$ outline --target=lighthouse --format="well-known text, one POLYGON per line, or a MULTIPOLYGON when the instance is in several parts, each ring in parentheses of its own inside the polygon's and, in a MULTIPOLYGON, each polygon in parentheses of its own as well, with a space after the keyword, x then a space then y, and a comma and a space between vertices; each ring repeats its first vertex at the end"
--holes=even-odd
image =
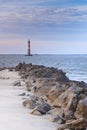
POLYGON ((31 56, 30 51, 30 39, 28 42, 28 50, 27 55, 30 56, 31 56))

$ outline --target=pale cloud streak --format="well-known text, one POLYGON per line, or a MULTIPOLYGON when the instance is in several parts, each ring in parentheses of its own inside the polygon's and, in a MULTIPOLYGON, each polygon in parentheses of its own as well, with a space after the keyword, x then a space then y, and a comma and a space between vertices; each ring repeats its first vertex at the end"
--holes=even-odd
MULTIPOLYGON (((73 23, 81 23, 87 22, 87 7, 86 5, 74 6, 60 7, 60 8, 56 6, 42 6, 40 3, 52 1, 51 2, 54 0, 24 0, 26 1, 22 0, 21 2, 12 0, 0 0, 0 34, 4 34, 3 36, 6 34, 17 35, 21 35, 30 34, 31 31, 32 35, 34 32, 41 32, 41 31, 45 33, 45 31, 47 36, 47 30, 49 34, 50 32, 50 30, 55 32, 55 30, 59 30, 59 28, 64 28, 63 24, 68 26, 68 24, 71 25, 69 24, 73 25, 73 23), (54 31, 53 29, 54 27, 54 31)), ((68 29, 71 28, 71 29, 74 27, 70 26, 69 25, 68 29)), ((64 1, 69 1, 67 0, 66 0, 64 1)))
POLYGON ((87 7, 84 8, 83 6, 81 7, 76 6, 78 7, 60 8, 55 7, 55 8, 50 7, 46 7, 42 8, 41 6, 30 6, 32 7, 22 5, 22 6, 13 5, 11 6, 6 6, 5 4, 5 7, 0 8, 0 23, 6 24, 8 24, 4 26, 14 26, 20 23, 21 26, 21 22, 22 24, 23 22, 25 27, 27 23, 28 25, 35 24, 40 24, 38 25, 42 24, 43 25, 47 23, 47 24, 51 23, 56 24, 62 24, 70 22, 82 22, 80 21, 86 22, 87 20, 87 7))

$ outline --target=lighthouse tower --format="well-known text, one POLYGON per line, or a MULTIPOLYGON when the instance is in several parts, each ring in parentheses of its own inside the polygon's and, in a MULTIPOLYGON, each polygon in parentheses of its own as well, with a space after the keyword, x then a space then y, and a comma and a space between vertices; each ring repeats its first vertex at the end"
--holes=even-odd
POLYGON ((28 42, 28 51, 27 55, 30 56, 31 56, 30 51, 30 39, 28 42))

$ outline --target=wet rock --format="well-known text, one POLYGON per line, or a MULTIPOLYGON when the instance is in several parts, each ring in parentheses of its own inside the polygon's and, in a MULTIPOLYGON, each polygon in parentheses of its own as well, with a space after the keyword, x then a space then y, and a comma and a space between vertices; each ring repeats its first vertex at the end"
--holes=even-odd
POLYGON ((15 68, 16 71, 20 71, 21 68, 23 64, 21 63, 19 63, 15 68))
POLYGON ((86 98, 87 96, 87 95, 84 94, 80 94, 79 96, 79 100, 82 100, 86 98))
POLYGON ((27 99, 24 101, 23 102, 23 106, 30 109, 34 109, 36 106, 37 105, 35 100, 27 99))
POLYGON ((66 76, 64 72, 62 70, 58 70, 58 69, 52 67, 52 68, 42 66, 38 65, 27 64, 23 63, 18 63, 20 64, 16 66, 15 69, 16 71, 20 71, 29 73, 29 76, 32 77, 33 76, 37 78, 42 78, 40 77, 47 78, 53 78, 58 81, 66 82, 70 80, 66 77, 66 76))
POLYGON ((21 78, 23 79, 27 79, 29 75, 30 74, 21 74, 21 78))
POLYGON ((31 89, 31 92, 35 93, 37 89, 36 85, 35 87, 34 85, 31 89))
POLYGON ((68 90, 64 92, 56 99, 55 100, 53 104, 55 106, 61 107, 62 109, 66 110, 75 111, 77 101, 78 101, 77 95, 72 91, 71 92, 69 88, 68 90))
POLYGON ((65 87, 60 84, 55 85, 52 89, 51 89, 47 95, 46 95, 48 99, 50 102, 51 103, 53 103, 57 97, 58 97, 67 89, 65 87))
POLYGON ((36 107, 30 114, 40 116, 42 115, 37 109, 36 107))
POLYGON ((58 115, 53 115, 50 120, 53 122, 55 122, 59 124, 62 124, 66 121, 58 115))
POLYGON ((19 94, 19 96, 25 96, 26 94, 27 93, 23 93, 19 94))
POLYGON ((21 86, 21 82, 19 81, 15 81, 13 84, 13 86, 21 86))
POLYGON ((37 107, 37 110, 42 114, 46 114, 50 109, 51 111, 51 106, 47 103, 43 102, 42 104, 37 107))
POLYGON ((10 67, 9 70, 10 71, 14 71, 14 67, 10 67))
POLYGON ((42 102, 38 102, 37 101, 36 106, 31 113, 31 114, 38 115, 42 115, 47 113, 51 108, 51 107, 48 103, 42 102))
POLYGON ((75 116, 77 118, 83 118, 87 119, 87 97, 84 99, 79 101, 76 109, 75 116))
POLYGON ((55 83, 54 79, 44 78, 40 78, 38 79, 37 79, 35 84, 36 88, 36 90, 35 94, 39 97, 40 96, 47 95, 51 89, 55 86, 56 82, 55 83))
POLYGON ((32 82, 28 82, 27 80, 26 85, 27 91, 31 91, 31 90, 33 86, 31 83, 32 82))
MULTIPOLYGON (((62 118, 63 117, 64 117, 64 111, 61 109, 56 107, 52 107, 52 109, 47 113, 49 114, 53 115, 51 116, 58 115, 62 118)), ((64 118, 62 119, 66 120, 64 118)))
POLYGON ((32 112, 32 114, 38 115, 47 114, 45 113, 51 114, 52 118, 53 121, 62 124, 60 123, 64 123, 58 129, 58 130, 62 130, 66 129, 71 130, 82 130, 87 128, 87 98, 86 100, 87 94, 87 84, 83 82, 69 80, 65 73, 61 70, 59 70, 55 68, 51 68, 40 65, 35 65, 29 64, 21 63, 17 66, 16 66, 15 70, 20 71, 20 75, 26 80, 26 86, 28 91, 32 91, 34 93, 35 97, 35 99, 33 98, 29 95, 28 99, 23 102, 24 106, 34 109, 32 112), (53 109, 51 111, 51 108, 55 108, 53 109), (44 97, 45 97, 45 99, 41 98, 44 97))
POLYGON ((66 120, 67 122, 67 120, 76 119, 74 115, 74 112, 73 111, 65 110, 64 112, 64 116, 66 120))
POLYGON ((78 130, 82 130, 87 128, 87 119, 81 118, 80 119, 74 120, 70 122, 60 126, 57 130, 61 130, 68 129, 66 128, 73 130, 71 129, 78 130))

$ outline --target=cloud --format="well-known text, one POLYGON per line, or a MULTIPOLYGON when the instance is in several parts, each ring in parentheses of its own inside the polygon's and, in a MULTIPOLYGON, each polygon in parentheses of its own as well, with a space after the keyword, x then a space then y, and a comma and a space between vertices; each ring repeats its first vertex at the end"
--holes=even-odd
POLYGON ((52 24, 53 25, 56 27, 65 24, 71 24, 75 22, 87 22, 87 6, 77 6, 62 8, 61 6, 61 8, 54 6, 56 7, 45 6, 37 5, 40 3, 52 1, 54 0, 35 0, 31 1, 25 0, 21 0, 21 2, 12 0, 1 0, 0 3, 3 3, 0 6, 0 28, 1 32, 7 32, 9 31, 16 32, 24 30, 29 30, 29 29, 33 31, 33 30, 37 30, 42 28, 48 28, 46 27, 52 28, 52 24))
POLYGON ((7 9, 5 11, 1 12, 0 13, 1 20, 0 21, 1 21, 5 22, 4 21, 12 23, 10 22, 22 22, 22 20, 29 23, 53 23, 57 24, 55 23, 60 23, 61 25, 61 21, 63 23, 72 20, 72 22, 77 21, 82 21, 87 20, 87 18, 84 16, 87 16, 87 9, 83 9, 82 7, 82 9, 77 7, 67 8, 59 9, 61 8, 55 8, 43 7, 45 8, 39 7, 35 7, 36 6, 32 7, 17 7, 11 8, 13 7, 7 7, 7 9), (85 17, 85 19, 83 19, 81 18, 85 17))

